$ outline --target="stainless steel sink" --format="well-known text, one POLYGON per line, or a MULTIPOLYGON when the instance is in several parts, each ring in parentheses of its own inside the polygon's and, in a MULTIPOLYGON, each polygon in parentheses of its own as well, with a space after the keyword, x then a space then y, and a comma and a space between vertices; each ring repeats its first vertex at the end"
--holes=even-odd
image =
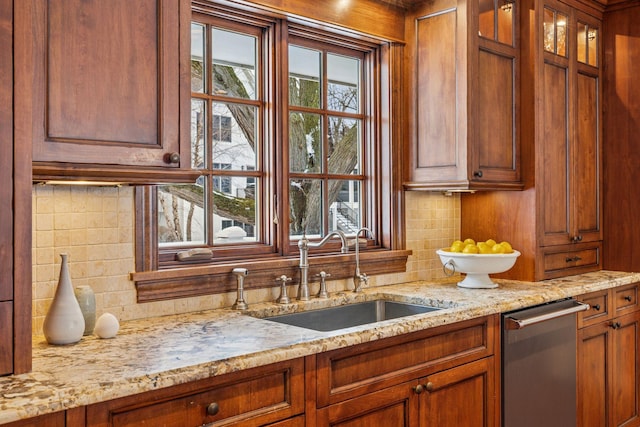
POLYGON ((439 310, 439 307, 427 306, 384 300, 371 301, 302 312, 275 316, 264 318, 268 320, 319 331, 331 331, 402 317, 439 310))

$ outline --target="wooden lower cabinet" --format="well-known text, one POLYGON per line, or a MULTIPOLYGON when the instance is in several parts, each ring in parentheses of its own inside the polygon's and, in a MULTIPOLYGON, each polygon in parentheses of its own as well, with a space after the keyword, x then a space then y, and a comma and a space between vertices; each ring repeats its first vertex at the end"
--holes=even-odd
POLYGON ((298 416, 304 412, 304 359, 295 359, 287 361, 182 385, 129 397, 92 405, 87 408, 87 426, 96 427, 122 427, 145 426, 184 427, 205 425, 213 427, 220 426, 262 426, 273 425, 281 427, 300 427, 305 421, 298 416))
POLYGON ((489 357, 428 376, 417 381, 408 382, 317 410, 317 426, 381 427, 398 426, 478 427, 497 426, 495 399, 495 361, 493 357, 489 357))
POLYGON ((386 426, 490 427, 499 425, 499 385, 497 363, 499 320, 497 315, 457 323, 414 333, 336 350, 308 357, 307 366, 316 366, 315 376, 307 377, 307 396, 314 396, 316 406, 307 405, 307 425, 363 427, 386 426))
POLYGON ((419 413, 419 400, 415 390, 418 384, 414 381, 394 386, 317 410, 317 426, 354 427, 386 427, 390 426, 399 427, 409 427, 418 425, 419 413))
POLYGON ((7 427, 66 427, 65 418, 65 414, 63 410, 62 412, 58 412, 18 421, 4 425, 7 427))
POLYGON ((578 330, 578 411, 577 418, 579 427, 625 427, 640 426, 640 310, 638 312, 636 294, 638 289, 637 284, 630 288, 593 294, 583 300, 592 300, 591 310, 583 315, 586 319, 583 323, 587 325, 578 330), (592 323, 594 319, 602 319, 598 323, 592 323))

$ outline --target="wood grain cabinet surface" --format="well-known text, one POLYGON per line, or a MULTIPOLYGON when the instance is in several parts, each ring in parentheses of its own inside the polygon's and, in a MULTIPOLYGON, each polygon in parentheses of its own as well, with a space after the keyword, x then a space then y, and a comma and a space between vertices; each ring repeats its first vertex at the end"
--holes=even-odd
POLYGON ((0 375, 25 373, 31 370, 32 337, 31 322, 32 290, 31 275, 32 271, 31 260, 32 243, 30 218, 32 196, 30 154, 30 145, 23 146, 14 142, 14 119, 18 120, 13 111, 14 97, 13 83, 14 79, 12 49, 14 33, 12 0, 0 0, 0 198, 1 202, 0 207, 0 375))
POLYGON ((591 310, 578 314, 578 362, 577 366, 578 378, 578 407, 577 420, 580 427, 603 427, 640 426, 640 312, 638 304, 638 283, 632 285, 584 295, 577 298, 591 305, 591 310))
POLYGON ((586 7, 580 3, 571 2, 572 6, 555 0, 542 1, 525 0, 517 2, 522 10, 521 27, 521 119, 522 167, 525 189, 521 192, 500 192, 465 194, 461 197, 461 233, 464 238, 507 240, 522 253, 514 268, 498 277, 535 281, 600 270, 602 266, 602 75, 601 35, 603 10, 586 7))
POLYGON ((496 396, 498 383, 494 355, 499 344, 498 333, 498 316, 491 316, 370 343, 323 353, 308 358, 308 365, 316 365, 314 381, 307 381, 307 396, 316 395, 316 409, 307 407, 307 420, 312 421, 315 409, 317 426, 414 426, 418 425, 457 426, 498 426, 499 403, 496 396))
POLYGON ((520 8, 515 3, 508 10, 499 6, 500 2, 438 0, 422 3, 408 14, 406 22, 407 58, 411 105, 408 120, 411 145, 405 188, 418 190, 521 189, 519 119, 519 55, 518 18, 520 8))
POLYGON ((136 182, 193 181, 194 177, 186 172, 190 167, 189 104, 190 0, 117 0, 106 2, 98 0, 76 0, 54 1, 39 0, 15 2, 16 36, 15 45, 16 87, 20 94, 15 114, 31 117, 33 126, 16 135, 20 143, 33 144, 33 179, 89 179, 136 182))
POLYGON ((87 407, 87 427, 163 426, 168 427, 201 426, 264 426, 269 425, 298 426, 301 422, 300 418, 292 418, 304 413, 304 359, 295 359, 288 361, 242 371, 139 395, 105 402, 87 407))

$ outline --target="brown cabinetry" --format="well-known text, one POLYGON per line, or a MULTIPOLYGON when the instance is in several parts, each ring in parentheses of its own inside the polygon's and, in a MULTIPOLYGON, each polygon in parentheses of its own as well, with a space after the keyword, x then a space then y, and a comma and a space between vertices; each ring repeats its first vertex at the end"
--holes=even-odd
POLYGON ((590 304, 592 308, 578 317, 578 424, 583 427, 640 426, 640 317, 638 302, 638 283, 633 285, 585 295, 579 299, 590 304))
POLYGON ((190 2, 186 0, 153 0, 125 1, 75 0, 57 1, 35 0, 15 2, 16 36, 15 42, 16 86, 20 88, 20 99, 15 108, 15 115, 31 118, 32 125, 15 136, 19 144, 32 145, 34 179, 82 179, 139 182, 194 181, 185 171, 190 168, 189 105, 189 54, 190 2))
MULTIPOLYGON (((12 54, 13 32, 13 2, 9 0, 0 0, 0 201, 0 280, 0 375, 23 373, 31 370, 31 223, 25 219, 31 217, 31 174, 29 145, 14 144, 13 79, 14 64, 12 54)), ((25 118, 15 116, 18 123, 24 123, 25 118)), ((20 134, 17 128, 15 134, 20 134)))
POLYGON ((58 412, 56 413, 49 414, 10 423, 5 425, 7 427, 63 427, 67 426, 65 419, 65 412, 58 412))
POLYGON ((185 425, 236 426, 236 425, 259 426, 267 425, 298 426, 303 423, 303 418, 291 418, 304 413, 304 359, 287 361, 195 382, 166 389, 92 405, 87 408, 87 427, 158 425, 181 427, 185 425), (290 418, 285 424, 275 424, 290 418))
POLYGON ((640 3, 629 1, 613 4, 604 16, 604 27, 603 36, 605 68, 604 73, 605 110, 603 119, 605 140, 604 149, 603 189, 604 205, 604 231, 603 268, 611 270, 640 271, 640 253, 637 242, 640 238, 640 230, 637 226, 640 207, 640 170, 640 153, 638 149, 638 135, 640 135, 640 105, 637 100, 640 89, 640 81, 637 77, 640 56, 640 3))
POLYGON ((518 128, 519 69, 518 2, 509 2, 446 0, 423 2, 407 15, 406 29, 408 74, 412 77, 408 93, 413 94, 410 111, 415 112, 408 119, 412 149, 409 158, 409 165, 405 188, 429 190, 504 189, 521 189, 520 166, 520 140, 518 128))
POLYGON ((550 0, 543 2, 525 0, 518 2, 522 10, 521 99, 522 170, 525 186, 524 192, 497 192, 489 194, 466 194, 461 197, 462 235, 480 239, 493 238, 510 241, 522 254, 515 266, 502 277, 533 281, 598 270, 602 264, 602 235, 601 74, 600 40, 602 12, 591 8, 577 9, 561 2, 550 0))
MULTIPOLYGON (((498 406, 496 391, 497 382, 494 354, 498 344, 498 317, 493 316, 458 323, 417 333, 332 351, 309 357, 311 365, 315 359, 316 372, 315 381, 307 382, 307 394, 316 396, 316 425, 329 426, 384 426, 395 425, 402 426, 427 425, 450 426, 497 426, 498 406)), ((312 417, 309 410, 306 417, 312 417)))

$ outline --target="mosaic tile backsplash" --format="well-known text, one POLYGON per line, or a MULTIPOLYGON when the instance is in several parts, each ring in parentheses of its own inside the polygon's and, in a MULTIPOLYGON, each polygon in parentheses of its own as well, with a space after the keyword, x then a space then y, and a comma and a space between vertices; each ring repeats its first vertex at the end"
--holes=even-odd
MULTIPOLYGON (((95 187, 35 185, 33 189, 33 241, 32 245, 33 269, 33 334, 42 334, 42 324, 54 294, 60 267, 60 253, 69 253, 69 265, 73 286, 90 285, 96 294, 97 314, 112 312, 120 321, 191 312, 232 305, 236 293, 188 298, 140 304, 136 303, 136 291, 133 282, 129 280, 129 273, 134 270, 134 187, 95 187)), ((372 278, 371 285, 384 285, 443 277, 442 267, 435 253, 436 249, 446 246, 460 235, 460 200, 458 195, 445 196, 438 193, 406 192, 405 199, 407 248, 414 252, 409 259, 406 273, 385 275, 372 278)), ((250 302, 270 301, 276 298, 278 289, 248 290, 245 299, 250 302)), ((328 282, 329 291, 346 289, 347 280, 328 282)))

